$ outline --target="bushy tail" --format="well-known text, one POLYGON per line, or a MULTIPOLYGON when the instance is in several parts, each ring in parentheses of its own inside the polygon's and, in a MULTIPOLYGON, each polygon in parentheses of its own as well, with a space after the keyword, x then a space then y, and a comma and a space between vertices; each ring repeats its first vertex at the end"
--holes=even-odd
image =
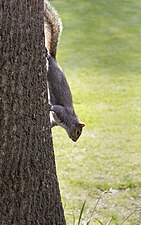
POLYGON ((58 14, 55 9, 51 6, 49 2, 47 2, 44 6, 44 12, 45 30, 45 44, 49 51, 50 55, 54 58, 56 58, 57 47, 59 39, 62 29, 62 24, 61 19, 60 19, 58 14))

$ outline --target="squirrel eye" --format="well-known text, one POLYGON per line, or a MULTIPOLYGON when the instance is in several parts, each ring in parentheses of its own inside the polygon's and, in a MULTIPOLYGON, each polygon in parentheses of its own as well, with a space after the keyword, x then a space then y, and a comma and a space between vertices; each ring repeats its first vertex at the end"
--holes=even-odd
POLYGON ((81 133, 80 130, 77 130, 76 133, 78 137, 81 133))

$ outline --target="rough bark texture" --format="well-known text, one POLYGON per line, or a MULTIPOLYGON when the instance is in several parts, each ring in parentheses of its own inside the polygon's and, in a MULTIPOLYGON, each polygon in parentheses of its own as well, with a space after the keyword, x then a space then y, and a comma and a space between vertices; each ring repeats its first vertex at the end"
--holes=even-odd
POLYGON ((52 141, 51 132, 49 126, 49 120, 47 102, 47 79, 46 74, 45 59, 43 54, 44 46, 43 17, 42 13, 43 9, 43 0, 0 0, 0 45, 1 51, 0 55, 1 89, 2 93, 0 98, 1 106, 0 124, 1 132, 0 167, 0 224, 3 225, 55 225, 66 225, 64 216, 56 173, 55 162, 52 141))

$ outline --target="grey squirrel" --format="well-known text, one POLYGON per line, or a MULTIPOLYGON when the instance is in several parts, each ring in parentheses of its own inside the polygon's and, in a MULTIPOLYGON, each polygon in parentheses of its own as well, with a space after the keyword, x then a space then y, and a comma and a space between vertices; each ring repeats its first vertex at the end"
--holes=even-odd
POLYGON ((75 143, 81 134, 82 130, 82 129, 85 125, 84 123, 79 120, 74 110, 72 101, 72 97, 70 89, 64 74, 57 62, 56 57, 57 47, 60 35, 62 28, 62 24, 60 19, 57 13, 53 7, 51 6, 49 2, 46 3, 44 7, 44 11, 45 33, 45 45, 47 49, 48 70, 47 75, 48 85, 50 98, 51 108, 51 127, 58 125, 64 128, 67 132, 69 137, 70 137, 75 143))

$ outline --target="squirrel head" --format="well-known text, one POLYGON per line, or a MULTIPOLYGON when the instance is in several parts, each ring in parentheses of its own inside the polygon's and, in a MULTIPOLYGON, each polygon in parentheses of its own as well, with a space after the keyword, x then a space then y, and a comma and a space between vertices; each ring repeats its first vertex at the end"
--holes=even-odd
POLYGON ((73 124, 68 134, 69 134, 69 136, 75 143, 77 141, 80 136, 82 132, 82 128, 86 125, 82 122, 78 122, 77 124, 73 124))

